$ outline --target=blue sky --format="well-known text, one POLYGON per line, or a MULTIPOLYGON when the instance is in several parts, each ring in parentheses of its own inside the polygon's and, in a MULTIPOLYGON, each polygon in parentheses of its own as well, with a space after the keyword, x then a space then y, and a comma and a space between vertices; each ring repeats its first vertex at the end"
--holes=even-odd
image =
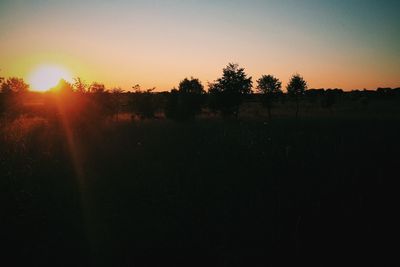
POLYGON ((275 74, 285 83, 292 73, 299 72, 307 79, 311 87, 372 88, 379 86, 400 86, 400 21, 398 17, 400 1, 346 0, 327 1, 321 0, 222 1, 192 0, 102 1, 98 0, 82 1, 35 0, 27 1, 18 0, 8 1, 0 0, 0 65, 3 75, 14 75, 25 76, 40 61, 64 64, 77 76, 82 76, 90 81, 97 80, 111 86, 121 86, 128 89, 131 84, 139 83, 146 87, 156 87, 161 90, 168 90, 186 76, 199 77, 204 83, 217 79, 227 62, 238 62, 256 79, 263 74, 275 74))

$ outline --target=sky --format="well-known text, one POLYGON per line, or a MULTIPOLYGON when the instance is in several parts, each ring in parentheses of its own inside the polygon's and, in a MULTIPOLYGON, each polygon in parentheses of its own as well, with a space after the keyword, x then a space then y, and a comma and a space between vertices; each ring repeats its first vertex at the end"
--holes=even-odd
POLYGON ((139 83, 143 89, 156 87, 158 91, 170 90, 186 77, 197 77, 206 85, 221 76, 223 68, 229 63, 238 63, 255 82, 262 74, 271 74, 281 79, 284 86, 293 74, 300 73, 312 88, 374 89, 378 87, 400 87, 400 20, 398 16, 400 1, 395 0, 233 0, 79 0, 0 0, 0 76, 17 76, 26 79, 40 64, 55 64, 69 70, 74 77, 80 76, 89 83, 95 81, 104 83, 108 88, 117 87, 127 90, 139 83))

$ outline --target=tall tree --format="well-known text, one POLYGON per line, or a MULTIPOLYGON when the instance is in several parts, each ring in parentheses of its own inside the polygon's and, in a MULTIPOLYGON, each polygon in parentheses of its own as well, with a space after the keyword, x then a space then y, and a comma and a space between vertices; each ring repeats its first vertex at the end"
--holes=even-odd
POLYGON ((214 108, 220 110, 224 116, 228 116, 233 115, 236 117, 238 116, 239 108, 245 96, 251 93, 252 83, 252 77, 248 77, 243 68, 239 68, 238 64, 229 63, 223 70, 223 74, 221 78, 217 79, 214 83, 209 84, 209 92, 212 98, 214 98, 214 108))
POLYGON ((257 81, 257 90, 261 95, 262 93, 262 103, 267 107, 269 119, 271 119, 271 110, 273 103, 273 101, 277 96, 278 95, 282 93, 281 86, 282 88, 282 83, 276 78, 272 75, 264 75, 259 79, 257 81))
POLYGON ((296 74, 291 77, 291 78, 287 86, 287 89, 288 95, 294 99, 296 103, 296 118, 298 117, 299 107, 299 103, 301 96, 303 96, 308 87, 306 82, 301 75, 297 74, 296 74))

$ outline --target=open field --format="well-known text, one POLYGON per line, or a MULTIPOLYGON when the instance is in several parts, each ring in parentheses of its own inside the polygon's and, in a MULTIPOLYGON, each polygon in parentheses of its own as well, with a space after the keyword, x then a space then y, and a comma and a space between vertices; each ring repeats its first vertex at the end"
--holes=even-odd
POLYGON ((400 1, 354 0, 267 0, 231 1, 134 0, 40 1, 0 0, 0 267, 73 266, 195 267, 328 266, 400 266, 399 248, 400 234, 399 206, 400 150, 400 1))
POLYGON ((398 195, 397 188, 400 123, 397 117, 365 116, 361 118, 327 116, 292 118, 281 117, 271 121, 247 118, 237 120, 205 119, 184 123, 162 120, 92 122, 84 127, 67 129, 64 123, 51 123, 39 117, 23 117, 2 125, 0 137, 1 240, 8 247, 2 252, 12 257, 15 263, 49 263, 54 265, 79 262, 83 265, 153 265, 158 262, 169 262, 191 266, 233 266, 237 265, 278 266, 290 263, 311 263, 324 265, 342 261, 349 255, 351 262, 382 265, 396 254, 394 249, 398 195))

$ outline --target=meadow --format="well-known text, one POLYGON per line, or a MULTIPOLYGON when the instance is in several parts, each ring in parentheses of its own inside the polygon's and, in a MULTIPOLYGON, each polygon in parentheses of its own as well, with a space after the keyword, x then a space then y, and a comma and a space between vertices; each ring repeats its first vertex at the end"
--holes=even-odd
POLYGON ((400 148, 400 0, 284 0, 220 0, 216 1, 150 0, 71 0, 0 0, 0 267, 17 266, 113 266, 257 267, 266 266, 400 266, 399 248, 400 232, 399 208, 400 148))
POLYGON ((0 134, 1 242, 6 245, 2 253, 16 264, 70 264, 86 266, 148 266, 152 265, 221 266, 280 266, 303 263, 321 265, 340 263, 386 265, 395 253, 396 229, 398 154, 400 150, 398 100, 391 99, 370 101, 367 105, 343 100, 328 110, 303 102, 299 118, 294 118, 291 103, 276 104, 270 121, 263 107, 255 103, 243 103, 239 119, 225 119, 218 116, 200 116, 197 120, 181 122, 164 118, 139 120, 126 115, 78 124, 67 125, 60 120, 27 114, 11 119, 2 119, 0 134))

